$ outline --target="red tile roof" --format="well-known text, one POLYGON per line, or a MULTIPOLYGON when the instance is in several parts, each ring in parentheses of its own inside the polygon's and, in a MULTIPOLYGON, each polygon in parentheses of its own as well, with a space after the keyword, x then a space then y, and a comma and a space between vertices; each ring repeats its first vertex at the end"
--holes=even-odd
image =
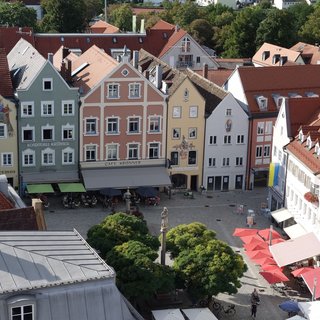
POLYGON ((4 48, 0 48, 0 95, 6 98, 10 98, 14 96, 14 92, 10 75, 10 73, 7 59, 7 55, 6 52, 4 48))
POLYGON ((173 47, 177 44, 177 42, 181 40, 187 33, 185 30, 181 29, 175 31, 171 36, 166 44, 163 48, 159 55, 157 56, 160 58, 165 54, 173 47))
POLYGON ((108 34, 119 33, 119 28, 116 27, 104 21, 100 20, 96 22, 90 27, 91 32, 94 33, 106 33, 108 34))
POLYGON ((305 61, 305 63, 316 64, 320 61, 320 47, 316 45, 311 45, 306 43, 300 42, 298 43, 289 49, 297 51, 301 53, 301 55, 305 61))
POLYGON ((277 94, 281 96, 287 96, 294 93, 305 97, 307 92, 312 92, 320 96, 320 65, 298 65, 288 67, 284 66, 280 68, 278 67, 240 67, 237 69, 242 82, 243 89, 247 99, 250 114, 256 114, 261 113, 256 99, 258 96, 262 96, 268 99, 268 109, 263 113, 277 113, 278 109, 274 100, 274 95, 277 94))
POLYGON ((169 23, 163 20, 159 20, 152 28, 154 30, 173 30, 175 29, 175 25, 169 23))
MULTIPOLYGON (((209 69, 208 72, 208 80, 218 85, 218 86, 222 86, 231 74, 234 71, 231 69, 209 69)), ((200 70, 194 70, 197 74, 202 75, 203 75, 203 71, 202 69, 200 70)))
POLYGON ((315 116, 318 117, 320 110, 320 97, 309 97, 307 98, 289 98, 288 103, 286 108, 287 110, 287 116, 289 120, 289 124, 288 133, 289 137, 295 137, 298 133, 298 129, 303 125, 311 122, 311 121, 315 116))
POLYGON ((3 210, 7 209, 11 209, 15 207, 14 206, 1 191, 0 194, 0 211, 3 210))

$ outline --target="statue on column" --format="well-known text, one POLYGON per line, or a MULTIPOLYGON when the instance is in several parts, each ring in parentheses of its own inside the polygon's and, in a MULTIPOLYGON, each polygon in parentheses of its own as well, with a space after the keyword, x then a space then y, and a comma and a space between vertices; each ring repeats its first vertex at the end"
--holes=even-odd
POLYGON ((164 230, 166 230, 168 227, 168 210, 165 206, 163 210, 161 213, 161 231, 164 230))

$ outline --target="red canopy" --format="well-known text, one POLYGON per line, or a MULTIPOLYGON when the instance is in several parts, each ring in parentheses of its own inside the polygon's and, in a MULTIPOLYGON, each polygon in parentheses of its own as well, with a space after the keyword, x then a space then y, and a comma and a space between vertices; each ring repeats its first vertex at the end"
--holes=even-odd
POLYGON ((245 244, 254 243, 264 242, 262 238, 257 235, 250 235, 252 236, 240 237, 240 238, 245 244))
POLYGON ((255 263, 260 264, 258 265, 272 264, 277 265, 274 259, 270 257, 264 257, 266 258, 254 259, 253 259, 255 263))
MULTIPOLYGON (((273 245, 283 242, 287 241, 286 240, 282 238, 275 238, 277 239, 272 239, 271 241, 271 245, 273 245)), ((266 242, 269 243, 269 241, 266 242)))
POLYGON ((234 236, 240 237, 244 237, 257 234, 258 230, 259 229, 247 228, 235 228, 233 235, 234 236))
POLYGON ((254 243, 255 242, 252 243, 244 244, 244 248, 248 251, 254 251, 259 250, 268 249, 268 244, 266 242, 262 242, 254 243))
POLYGON ((249 251, 245 253, 250 257, 250 258, 254 260, 259 259, 265 258, 267 257, 271 257, 271 253, 267 250, 258 250, 254 251, 249 251))
POLYGON ((278 271, 282 272, 283 270, 283 269, 279 267, 275 264, 263 264, 262 266, 261 264, 261 269, 264 271, 270 271, 274 272, 273 271, 277 272, 278 271))
POLYGON ((308 288, 311 293, 316 295, 312 298, 316 299, 320 297, 320 268, 316 268, 312 270, 304 273, 301 275, 308 288), (317 281, 315 280, 316 278, 317 280, 317 281))
POLYGON ((302 267, 300 268, 299 268, 291 272, 291 274, 295 277, 301 277, 301 275, 309 271, 314 270, 314 268, 312 267, 302 267))
POLYGON ((289 281, 289 279, 280 271, 263 271, 259 273, 271 284, 287 281, 289 281))
POLYGON ((265 240, 270 240, 270 234, 272 239, 282 238, 280 234, 278 232, 271 228, 265 228, 267 229, 259 230, 257 234, 265 240))

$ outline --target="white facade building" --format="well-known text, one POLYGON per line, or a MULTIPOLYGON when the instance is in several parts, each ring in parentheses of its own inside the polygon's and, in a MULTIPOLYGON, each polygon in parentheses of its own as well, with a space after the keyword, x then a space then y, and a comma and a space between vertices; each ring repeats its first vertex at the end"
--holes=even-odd
POLYGON ((207 119, 206 124, 205 149, 204 166, 204 172, 203 185, 208 190, 224 190, 245 189, 245 180, 247 157, 248 125, 248 116, 240 106, 232 95, 228 94, 213 111, 207 119))

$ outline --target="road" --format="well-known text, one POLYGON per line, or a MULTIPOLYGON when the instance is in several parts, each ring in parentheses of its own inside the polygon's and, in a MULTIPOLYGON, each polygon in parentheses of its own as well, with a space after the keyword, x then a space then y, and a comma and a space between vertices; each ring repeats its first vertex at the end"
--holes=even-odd
MULTIPOLYGON (((243 204, 245 211, 252 209, 259 212, 261 202, 266 202, 267 194, 267 188, 260 188, 250 191, 232 191, 207 194, 195 193, 194 199, 186 199, 182 193, 175 193, 170 200, 166 194, 161 194, 161 206, 140 206, 152 234, 159 235, 160 231, 161 213, 164 206, 168 208, 169 214, 169 227, 198 221, 206 224, 208 228, 216 231, 217 238, 226 242, 242 255, 249 268, 241 280, 242 285, 237 294, 231 296, 222 294, 217 297, 224 305, 231 303, 236 304, 237 314, 231 318, 237 320, 251 319, 250 306, 250 294, 256 287, 260 295, 261 302, 258 308, 257 319, 264 320, 270 319, 275 320, 287 319, 287 314, 278 307, 279 303, 288 299, 276 293, 259 273, 259 267, 250 261, 244 253, 241 240, 232 236, 235 227, 246 227, 246 214, 241 215, 236 213, 236 204, 243 204)), ((85 239, 87 231, 92 225, 100 223, 111 212, 99 206, 95 208, 89 208, 67 209, 63 208, 61 202, 56 199, 50 199, 51 204, 49 209, 46 209, 45 216, 48 230, 69 230, 75 228, 85 239)), ((255 214, 256 228, 263 229, 270 226, 270 220, 263 215, 255 214)), ((219 319, 231 319, 222 313, 219 319)), ((125 210, 124 204, 117 211, 125 210)), ((296 296, 292 298, 300 298, 296 296)))

